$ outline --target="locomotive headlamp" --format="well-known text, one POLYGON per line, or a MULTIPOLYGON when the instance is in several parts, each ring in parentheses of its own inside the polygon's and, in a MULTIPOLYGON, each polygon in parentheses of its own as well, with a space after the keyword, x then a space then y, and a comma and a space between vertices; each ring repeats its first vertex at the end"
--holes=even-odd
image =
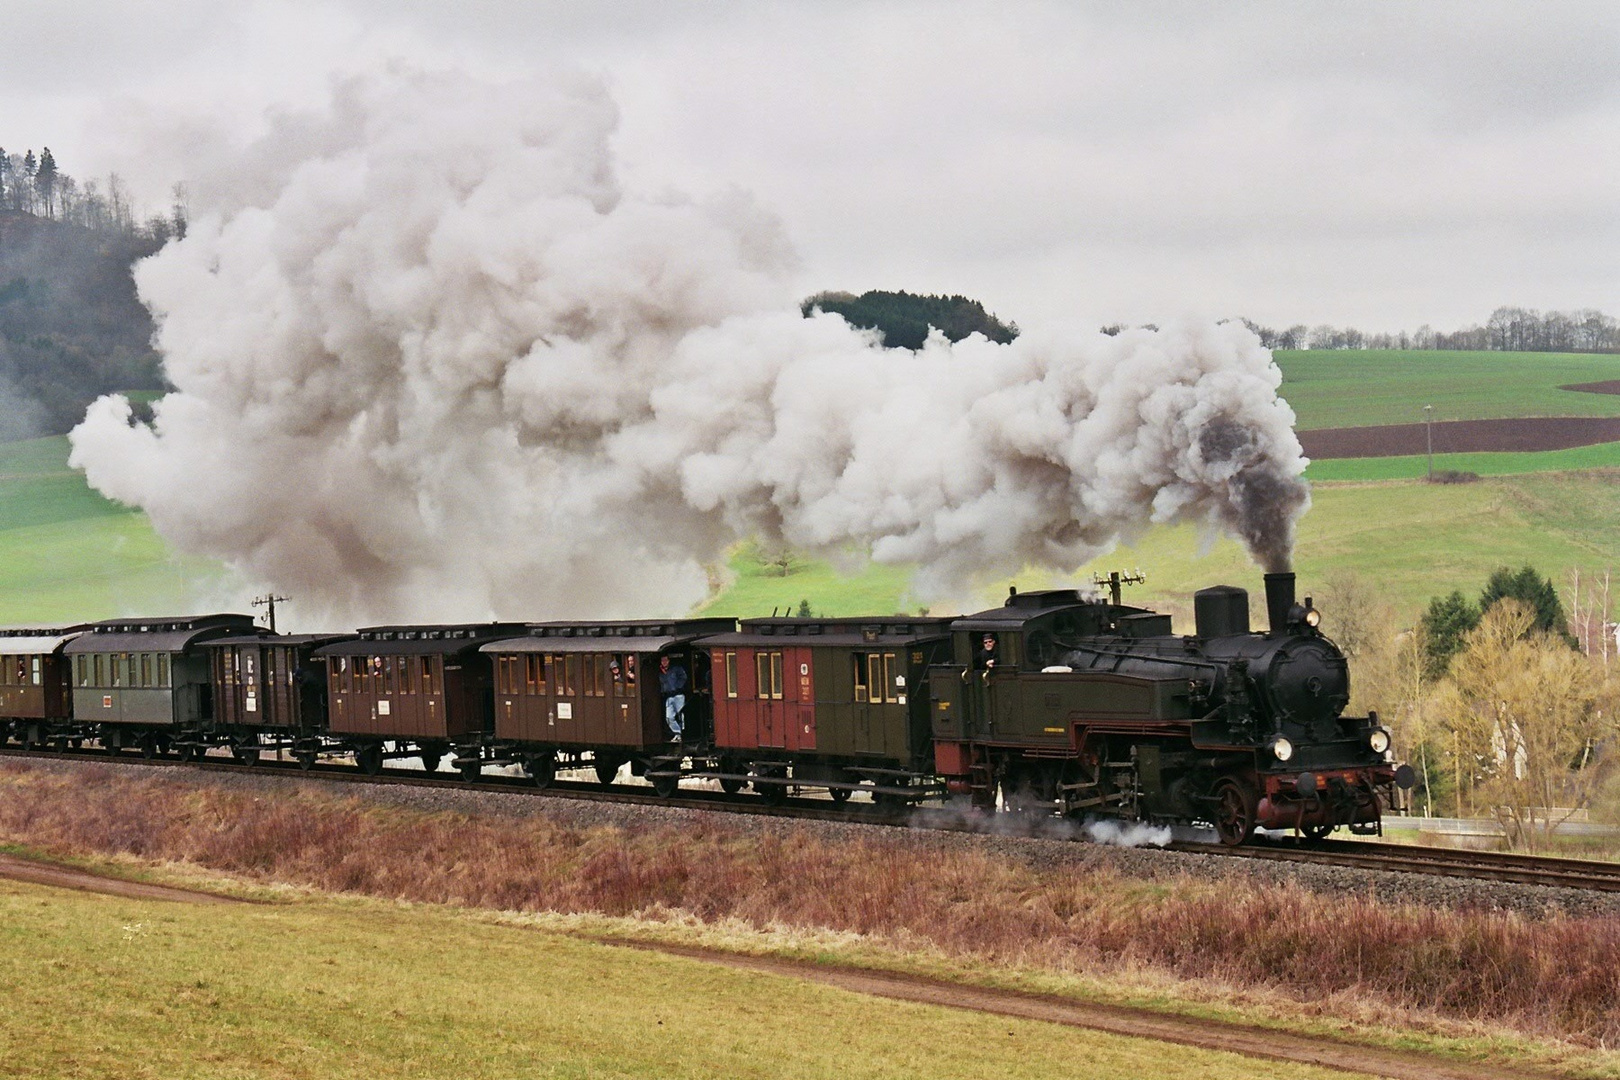
POLYGON ((1285 737, 1279 736, 1271 744, 1271 750, 1277 760, 1286 762, 1294 755, 1294 748, 1291 742, 1285 737))
POLYGON ((1310 604, 1310 598, 1306 598, 1306 602, 1302 604, 1295 603, 1289 610, 1287 616, 1287 624, 1295 626, 1302 625, 1313 629, 1319 626, 1321 621, 1321 613, 1310 604))
POLYGON ((1381 754, 1389 749, 1391 741, 1390 733, 1384 728, 1375 728, 1370 733, 1368 739, 1369 745, 1373 752, 1381 754))

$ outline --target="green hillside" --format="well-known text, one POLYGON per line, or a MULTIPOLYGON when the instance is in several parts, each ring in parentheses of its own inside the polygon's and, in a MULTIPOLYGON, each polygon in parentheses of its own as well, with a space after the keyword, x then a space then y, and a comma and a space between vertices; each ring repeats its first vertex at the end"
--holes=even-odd
POLYGON ((1274 355, 1285 377, 1282 392, 1296 412, 1298 429, 1421 423, 1423 404, 1434 405, 1434 421, 1536 416, 1620 416, 1620 395, 1558 390, 1558 386, 1620 379, 1620 355, 1437 351, 1355 350, 1278 351, 1274 355))
MULTIPOLYGON (((1532 565, 1561 585, 1572 566, 1589 573, 1620 566, 1620 470, 1491 478, 1463 485, 1431 485, 1421 481, 1316 484, 1312 508, 1301 525, 1295 559, 1303 591, 1321 590, 1332 577, 1351 572, 1374 584, 1410 620, 1432 597, 1457 588, 1471 594, 1496 567, 1532 565)), ((1220 539, 1205 550, 1196 528, 1185 527, 1154 529, 1133 545, 1119 549, 1071 576, 1032 570, 1008 579, 978 582, 951 603, 934 602, 933 611, 942 614, 1000 603, 1010 582, 1024 588, 1090 586, 1092 575, 1122 568, 1142 568, 1149 580, 1127 593, 1128 602, 1187 614, 1192 591, 1216 583, 1239 584, 1259 594, 1261 574, 1234 540, 1220 539)), ((907 576, 891 568, 876 568, 842 579, 821 563, 804 563, 784 577, 743 549, 731 560, 736 583, 708 606, 711 612, 755 616, 807 600, 817 615, 852 615, 867 612, 917 611, 920 601, 906 590, 907 576)))

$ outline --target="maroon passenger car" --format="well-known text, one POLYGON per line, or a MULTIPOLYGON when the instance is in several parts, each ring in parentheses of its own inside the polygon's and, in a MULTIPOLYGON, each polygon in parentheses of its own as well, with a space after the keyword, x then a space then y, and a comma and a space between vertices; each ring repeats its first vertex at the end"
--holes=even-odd
POLYGON ((627 762, 640 775, 654 754, 667 754, 670 740, 659 679, 660 661, 667 658, 687 674, 684 714, 686 742, 701 743, 711 728, 706 656, 692 648, 697 638, 736 630, 736 621, 725 617, 654 621, 531 624, 525 635, 485 644, 480 650, 493 658, 495 678, 493 762, 520 762, 539 785, 549 783, 558 768, 593 766, 601 783, 609 783, 627 762))
POLYGON ((386 758, 420 757, 428 771, 435 771, 452 747, 458 750, 457 766, 469 780, 481 771, 484 737, 492 726, 492 665, 479 648, 493 640, 525 634, 524 624, 488 623, 481 624, 363 627, 357 637, 315 649, 313 655, 327 662, 330 733, 338 749, 352 750, 361 769, 375 775, 386 758))
POLYGON ((62 652, 63 646, 89 627, 83 624, 61 627, 0 629, 0 743, 13 736, 30 747, 44 745, 47 731, 59 731, 69 724, 73 716, 69 665, 62 652))

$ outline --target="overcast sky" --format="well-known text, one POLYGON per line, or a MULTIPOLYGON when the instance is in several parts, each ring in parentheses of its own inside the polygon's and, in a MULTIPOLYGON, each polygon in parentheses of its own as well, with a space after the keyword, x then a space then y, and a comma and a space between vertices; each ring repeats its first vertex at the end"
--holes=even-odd
POLYGON ((780 215, 802 258, 802 290, 887 288, 968 293, 1010 319, 1163 320, 1183 313, 1392 329, 1479 323, 1499 304, 1620 311, 1620 4, 1601 3, 911 3, 842 1, 746 3, 346 0, 233 4, 212 0, 6 0, 0 7, 0 145, 11 151, 50 145, 63 169, 83 179, 117 169, 156 210, 171 182, 187 178, 183 140, 148 141, 145 131, 228 124, 246 134, 273 108, 316 101, 333 74, 395 57, 501 75, 567 64, 603 77, 622 108, 618 147, 629 186, 700 193, 740 185, 780 215))

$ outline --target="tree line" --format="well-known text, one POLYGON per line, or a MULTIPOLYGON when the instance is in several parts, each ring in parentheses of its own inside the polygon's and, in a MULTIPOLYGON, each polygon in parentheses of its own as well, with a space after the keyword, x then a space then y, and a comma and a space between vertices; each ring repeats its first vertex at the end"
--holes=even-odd
POLYGON ((857 296, 851 293, 831 291, 820 293, 803 301, 800 310, 807 318, 817 310, 839 315, 856 328, 878 330, 885 346, 891 348, 921 349, 932 327, 936 328, 951 342, 959 341, 974 333, 979 333, 992 341, 1005 344, 1015 339, 1019 332, 1016 324, 1003 322, 986 310, 980 302, 959 295, 941 296, 873 290, 857 296))
POLYGON ((142 220, 125 183, 115 172, 102 181, 88 180, 82 182, 61 169, 48 146, 37 157, 31 148, 20 154, 0 148, 0 208, 16 213, 77 226, 101 233, 114 233, 139 239, 155 250, 170 239, 185 236, 188 224, 187 189, 182 182, 172 188, 172 204, 166 212, 148 215, 142 220))
POLYGON ((1413 332, 1367 333, 1352 327, 1334 327, 1326 324, 1310 327, 1300 324, 1280 330, 1242 319, 1267 348, 1291 350, 1348 349, 1452 350, 1538 352, 1620 352, 1620 321, 1596 309, 1542 312, 1522 307, 1498 307, 1483 325, 1474 325, 1450 332, 1438 331, 1425 324, 1413 332))

